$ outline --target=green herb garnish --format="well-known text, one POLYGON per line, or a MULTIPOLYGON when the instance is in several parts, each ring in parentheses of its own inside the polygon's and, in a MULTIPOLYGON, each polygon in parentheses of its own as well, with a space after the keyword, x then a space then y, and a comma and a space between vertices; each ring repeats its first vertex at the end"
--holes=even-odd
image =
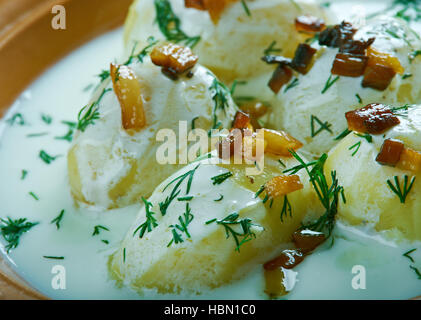
POLYGON ((64 257, 62 256, 43 256, 43 258, 47 259, 60 260, 64 260, 64 257))
POLYGON ((35 223, 29 222, 26 218, 22 218, 14 220, 8 218, 6 219, 0 219, 0 232, 8 244, 4 247, 8 253, 13 249, 17 248, 20 242, 20 239, 23 234, 27 232, 33 227, 39 223, 35 223))
POLYGON ((176 16, 172 9, 170 2, 167 0, 156 0, 154 1, 156 12, 156 20, 158 24, 160 30, 167 40, 177 43, 182 42, 186 45, 192 48, 201 40, 200 36, 191 37, 186 34, 181 28, 181 23, 180 19, 176 16))
POLYGON ((227 240, 231 235, 235 242, 236 246, 235 250, 240 252, 240 247, 247 242, 252 240, 257 237, 254 232, 250 229, 254 226, 259 226, 252 223, 252 220, 248 218, 239 219, 239 213, 233 213, 221 220, 215 219, 207 221, 206 226, 215 222, 219 225, 223 226, 225 230, 227 240), (236 229, 238 230, 234 230, 233 226, 239 226, 241 227, 236 229))
POLYGON ((322 91, 320 92, 323 94, 337 81, 338 81, 340 77, 338 76, 336 76, 336 77, 332 79, 332 75, 330 75, 322 91))
POLYGON ((33 192, 29 192, 29 195, 37 201, 39 201, 39 197, 33 192))
POLYGON ((112 90, 111 88, 106 89, 104 88, 98 99, 90 105, 88 106, 83 107, 80 111, 78 115, 78 121, 77 126, 76 128, 81 131, 84 132, 88 126, 94 124, 95 121, 99 119, 100 116, 99 111, 99 104, 103 97, 106 93, 112 90))
POLYGON ((25 125, 25 121, 23 115, 21 113, 17 113, 12 116, 12 117, 7 120, 6 119, 6 124, 7 123, 12 126, 15 124, 22 126, 25 125))
POLYGON ((57 217, 53 219, 50 223, 53 224, 55 223, 57 230, 60 229, 60 224, 64 216, 65 212, 64 208, 57 217))
POLYGON ((92 236, 95 236, 100 234, 101 230, 107 231, 111 231, 108 228, 101 225, 98 225, 94 227, 94 232, 93 230, 92 236))
POLYGON ((60 156, 52 156, 47 153, 43 150, 41 150, 39 154, 39 156, 46 164, 50 164, 58 158, 60 156))
POLYGON ((412 188, 415 181, 416 177, 412 177, 411 181, 409 183, 409 178, 406 174, 404 177, 404 182, 403 189, 401 189, 399 179, 396 175, 394 178, 395 185, 393 185, 391 181, 387 179, 387 183, 390 188, 399 198, 401 203, 405 203, 407 197, 412 188))
POLYGON ((187 238, 191 238, 191 236, 188 230, 188 225, 192 222, 194 218, 194 214, 191 214, 191 210, 189 204, 190 203, 186 203, 186 209, 183 215, 178 217, 178 219, 179 223, 174 225, 170 225, 170 227, 172 231, 173 239, 168 243, 167 247, 169 247, 174 243, 176 244, 184 242, 183 237, 182 239, 182 234, 178 233, 180 232, 185 234, 187 238))
POLYGON ((328 131, 329 133, 333 133, 331 129, 329 128, 333 125, 328 122, 323 122, 317 117, 313 115, 311 115, 311 137, 313 138, 323 131, 324 130, 328 131), (315 127, 315 121, 320 127, 316 131, 315 127))
POLYGON ((213 181, 213 185, 217 185, 221 184, 226 180, 232 176, 234 175, 232 173, 228 171, 228 172, 221 174, 217 176, 212 177, 211 180, 213 181))
POLYGON ((158 224, 156 218, 154 217, 155 213, 150 210, 151 206, 152 208, 152 204, 143 197, 142 198, 143 203, 144 201, 145 207, 146 217, 146 221, 142 224, 134 231, 133 235, 134 237, 139 230, 139 238, 143 238, 144 235, 146 231, 150 232, 155 228, 159 225, 158 224))

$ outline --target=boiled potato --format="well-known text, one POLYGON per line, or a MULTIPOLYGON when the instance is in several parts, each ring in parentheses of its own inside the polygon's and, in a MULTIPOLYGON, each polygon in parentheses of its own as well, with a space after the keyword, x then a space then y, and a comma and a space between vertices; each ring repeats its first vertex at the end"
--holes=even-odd
POLYGON ((275 128, 282 128, 304 143, 303 151, 307 152, 310 156, 319 155, 324 152, 328 152, 337 142, 333 139, 347 128, 344 114, 348 111, 364 106, 370 103, 383 103, 396 105, 410 103, 417 103, 421 97, 419 88, 421 84, 421 61, 419 57, 412 60, 411 55, 416 50, 421 48, 421 42, 415 33, 410 29, 405 21, 394 18, 382 17, 369 22, 364 26, 360 27, 353 39, 367 39, 375 36, 375 41, 371 46, 376 50, 398 58, 400 63, 404 70, 402 74, 397 74, 387 89, 383 91, 361 87, 362 77, 349 77, 341 76, 335 82, 336 76, 331 74, 332 65, 338 50, 334 48, 320 47, 316 42, 313 46, 318 49, 314 64, 306 75, 296 74, 297 84, 285 92, 285 87, 271 100, 272 112, 269 116, 267 126, 275 128), (326 124, 328 130, 322 128, 321 124, 326 124), (314 127, 313 138, 311 128, 313 122, 314 127), (332 83, 329 88, 328 83, 332 83))
MULTIPOLYGON (((192 126, 208 130, 214 126, 214 122, 218 122, 221 127, 229 128, 236 111, 236 107, 229 94, 229 90, 220 90, 227 101, 223 108, 215 108, 215 89, 216 77, 207 69, 197 64, 191 71, 192 77, 183 76, 175 81, 170 79, 161 72, 161 68, 153 64, 149 57, 145 57, 143 63, 134 58, 129 67, 134 73, 129 73, 131 83, 119 91, 125 99, 119 99, 109 80, 105 82, 95 95, 94 101, 98 100, 99 92, 104 93, 98 105, 98 117, 82 131, 78 130, 68 155, 68 168, 71 191, 75 199, 80 203, 103 209, 123 207, 138 202, 141 196, 147 197, 161 181, 182 167, 182 164, 160 164, 157 160, 157 150, 165 141, 157 141, 157 135, 160 129, 172 130, 178 138, 183 137, 183 133, 179 131, 180 121, 184 121, 185 131, 189 132, 192 126), (129 99, 130 87, 141 93, 142 102, 137 97, 129 99), (134 107, 143 109, 139 116, 129 110, 134 106, 126 103, 135 102, 134 107), (122 101, 128 111, 122 113, 122 101), (126 120, 122 124, 122 115, 126 114, 126 120), (138 81, 138 85, 134 85, 133 81, 138 81)), ((173 143, 175 151, 183 154, 191 144, 178 144, 178 140, 173 143)), ((177 158, 175 163, 180 163, 182 158, 177 158)), ((121 81, 123 76, 122 72, 119 76, 121 81)), ((121 67, 120 72, 126 68, 121 67)))
MULTIPOLYGON (((222 286, 242 277, 250 270, 276 256, 283 244, 289 243, 293 232, 297 230, 304 219, 317 217, 322 212, 321 208, 304 172, 298 173, 304 188, 287 195, 293 214, 280 217, 285 197, 275 198, 271 207, 269 199, 264 205, 262 193, 257 199, 255 195, 261 186, 274 177, 282 175, 285 168, 274 158, 266 156, 263 174, 252 176, 247 176, 244 169, 247 165, 235 165, 209 164, 208 160, 192 163, 164 181, 147 201, 148 212, 153 212, 157 222, 150 232, 146 229, 140 239, 141 226, 145 222, 146 208, 142 208, 119 249, 110 259, 109 265, 113 278, 127 285, 139 292, 177 293, 181 292, 199 294, 207 290, 222 286), (249 219, 252 224, 250 230, 255 235, 237 249, 237 245, 232 234, 227 235, 225 227, 215 221, 229 217, 232 213, 238 213, 238 220, 249 219), (161 209, 163 203, 170 198, 176 184, 187 172, 187 175, 179 186, 180 194, 172 201, 163 216, 161 209), (192 215, 188 230, 189 236, 175 227, 187 211, 192 215), (214 177, 230 172, 233 174, 220 184, 214 183, 214 177), (182 236, 182 242, 174 243, 174 229, 182 236), (191 188, 188 187, 189 172, 193 172, 191 188), (178 197, 194 197, 187 201, 179 201, 178 197)), ((292 158, 281 158, 287 167, 295 166, 298 162, 292 158)), ((243 233, 239 225, 231 226, 236 232, 243 233)), ((239 242, 244 239, 240 235, 239 242)))
POLYGON ((381 165, 375 160, 385 139, 396 139, 404 142, 405 147, 421 152, 421 107, 415 106, 410 108, 407 115, 399 117, 401 122, 399 125, 389 130, 385 135, 373 136, 373 142, 369 143, 366 139, 352 133, 344 139, 330 152, 325 169, 330 171, 336 170, 339 180, 345 189, 347 203, 340 206, 338 214, 340 220, 352 225, 366 226, 395 239, 421 240, 421 204, 419 200, 421 196, 421 176, 419 171, 408 171, 389 166, 381 165), (400 187, 403 193, 405 176, 409 177, 407 188, 415 176, 415 181, 407 195, 405 202, 401 203, 400 198, 392 190, 388 184, 388 180, 396 187, 394 176, 398 177, 400 187))
MULTIPOLYGON (((292 56, 298 43, 304 39, 295 29, 294 20, 297 16, 308 14, 325 19, 328 24, 331 20, 324 9, 314 1, 308 0, 261 0, 245 1, 250 11, 249 17, 240 1, 234 1, 226 7, 218 21, 213 23, 208 12, 184 7, 184 0, 169 0, 172 10, 181 22, 181 30, 191 37, 198 36, 202 37, 193 50, 200 56, 199 62, 210 69, 225 83, 229 83, 236 79, 254 78, 263 73, 267 72, 272 69, 259 59, 264 55, 264 50, 270 46, 272 42, 276 41, 275 47, 282 50, 283 55, 292 56)), ((150 35, 158 39, 165 39, 155 20, 157 15, 153 0, 138 0, 131 6, 125 29, 125 37, 126 49, 129 53, 135 43, 142 45, 150 35)))

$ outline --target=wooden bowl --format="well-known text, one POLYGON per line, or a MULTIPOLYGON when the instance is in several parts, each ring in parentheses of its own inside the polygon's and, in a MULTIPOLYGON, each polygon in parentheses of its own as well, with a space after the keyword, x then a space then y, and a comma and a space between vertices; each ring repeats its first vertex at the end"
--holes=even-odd
MULTIPOLYGON (((0 81, 0 116, 4 115, 4 113, 17 97, 34 79, 55 62, 73 50, 99 35, 119 26, 123 23, 132 0, 0 0, 0 68, 1 72, 0 81), (51 9, 57 5, 62 5, 66 10, 66 30, 55 30, 52 26, 52 20, 54 16, 51 9)), ((0 299, 47 299, 22 280, 8 267, 7 263, 0 258, 0 299)))

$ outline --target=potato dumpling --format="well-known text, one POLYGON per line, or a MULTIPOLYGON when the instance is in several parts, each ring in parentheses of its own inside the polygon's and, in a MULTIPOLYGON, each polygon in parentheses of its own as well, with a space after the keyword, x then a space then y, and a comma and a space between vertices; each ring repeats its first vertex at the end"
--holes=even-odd
MULTIPOLYGON (((363 76, 353 77, 332 75, 331 70, 335 57, 338 52, 338 48, 321 47, 315 42, 312 46, 318 50, 315 56, 313 65, 307 74, 296 74, 289 84, 295 83, 290 86, 284 86, 278 94, 271 100, 272 112, 269 116, 266 126, 285 130, 305 144, 302 152, 306 151, 311 155, 319 155, 324 152, 328 152, 337 142, 333 139, 347 128, 344 113, 351 110, 364 106, 369 103, 383 103, 396 105, 410 103, 417 103, 421 97, 419 88, 421 84, 421 59, 413 57, 413 53, 421 47, 421 43, 417 35, 410 29, 405 21, 394 18, 382 17, 368 22, 367 25, 361 27, 355 26, 358 30, 354 37, 355 40, 367 40, 375 36, 375 42, 370 46, 371 51, 377 51, 398 59, 403 70, 395 75, 391 83, 384 91, 362 87, 363 76)), ((270 80, 270 75, 266 78, 270 80)))
MULTIPOLYGON (((307 218, 312 219, 321 214, 322 210, 304 170, 297 174, 303 186, 296 188, 297 181, 291 183, 295 185, 287 196, 292 212, 281 217, 284 195, 264 202, 264 194, 256 195, 260 187, 275 177, 282 176, 285 168, 277 159, 266 155, 263 174, 247 177, 245 170, 246 165, 210 164, 205 160, 190 164, 167 179, 159 186, 148 200, 131 227, 117 252, 110 257, 109 265, 113 278, 129 286, 140 293, 155 292, 163 294, 168 293, 191 293, 196 294, 225 285, 244 276, 252 269, 277 255, 281 247, 291 241, 293 232, 299 228, 302 221, 307 218), (238 241, 248 240, 239 246, 232 235, 219 221, 232 221, 249 220, 250 231, 253 235, 246 239, 238 235, 238 241), (149 230, 144 224, 149 211, 156 220, 149 230), (190 221, 186 224, 188 233, 181 231, 184 221, 190 221), (181 238, 177 241, 174 232, 178 233, 181 238), (168 200, 174 198, 168 206, 168 200), (184 219, 187 212, 189 219, 184 219)), ((293 158, 280 158, 287 168, 299 163, 293 158)), ((243 233, 241 225, 230 225, 237 233, 243 233)))
POLYGON ((331 22, 324 9, 314 1, 308 0, 261 0, 245 1, 250 13, 250 17, 240 1, 231 1, 227 4, 218 20, 213 22, 208 12, 186 7, 184 0, 138 0, 132 5, 126 22, 125 35, 126 49, 129 53, 135 43, 144 44, 149 35, 159 39, 166 39, 156 22, 157 13, 154 2, 168 2, 179 21, 181 31, 191 37, 200 36, 200 40, 194 47, 194 51, 200 58, 199 62, 210 69, 225 83, 229 83, 236 79, 244 80, 261 74, 270 71, 271 67, 262 62, 260 58, 264 55, 264 50, 276 41, 274 48, 281 49, 283 55, 292 56, 298 43, 305 38, 295 28, 294 20, 298 16, 309 14, 326 20, 326 24, 331 22))
MULTIPOLYGON (((144 57, 142 62, 135 57, 129 66, 122 65, 117 68, 112 64, 111 80, 106 80, 96 93, 94 101, 101 97, 98 104, 91 111, 91 122, 86 122, 77 133, 68 154, 68 167, 71 191, 75 199, 79 202, 104 209, 123 207, 138 202, 141 196, 148 197, 159 183, 183 166, 174 164, 159 164, 157 160, 157 150, 165 141, 157 141, 157 134, 160 129, 168 129, 173 131, 177 137, 183 137, 183 132, 179 133, 179 121, 184 121, 185 131, 189 132, 192 126, 208 130, 214 127, 215 122, 221 127, 229 128, 236 111, 236 107, 231 98, 228 89, 221 87, 217 87, 226 99, 225 105, 216 107, 213 98, 216 94, 215 87, 221 85, 209 70, 199 65, 190 70, 191 74, 179 76, 178 80, 172 80, 161 72, 161 67, 153 64, 149 57, 144 57), (141 93, 141 101, 136 97, 128 99, 132 87, 137 94, 141 93), (126 85, 111 85, 116 82, 126 85), (143 112, 138 112, 139 108, 143 108, 143 112), (123 96, 118 98, 116 92, 123 96), (126 115, 123 122, 122 115, 126 115)), ((174 143, 175 151, 183 153, 191 144, 178 144, 174 143)), ((86 119, 89 109, 85 109, 80 116, 86 119)))
POLYGON ((419 167, 416 171, 398 169, 399 165, 395 167, 379 164, 376 160, 383 144, 386 139, 394 139, 403 142, 406 147, 421 153, 421 106, 412 106, 399 117, 400 124, 391 129, 384 135, 373 135, 371 144, 366 138, 351 133, 344 139, 330 152, 325 169, 329 170, 336 170, 338 178, 344 187, 347 203, 340 206, 338 214, 339 219, 352 225, 367 226, 373 227, 377 231, 398 240, 406 239, 411 240, 421 240, 421 204, 419 200, 421 196, 421 177, 419 167), (403 203, 398 195, 393 192, 387 181, 389 181, 397 190, 396 177, 402 193, 407 195, 403 203), (407 182, 406 189, 410 191, 405 193, 405 176, 407 176, 407 182), (410 188, 410 181, 414 182, 410 188))

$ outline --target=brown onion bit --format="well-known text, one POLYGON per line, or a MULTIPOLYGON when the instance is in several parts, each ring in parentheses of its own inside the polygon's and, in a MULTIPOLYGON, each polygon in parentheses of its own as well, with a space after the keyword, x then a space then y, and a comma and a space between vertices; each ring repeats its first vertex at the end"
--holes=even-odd
POLYGON ((278 198, 286 195, 293 192, 303 189, 304 187, 298 175, 291 175, 287 176, 279 176, 275 177, 268 181, 265 185, 265 190, 268 196, 272 198, 278 198))
POLYGON ((421 152, 416 151, 410 148, 404 147, 399 160, 397 164, 396 165, 397 168, 404 170, 408 170, 414 172, 420 172, 421 170, 421 152))
POLYGON ((348 130, 355 131, 360 133, 379 134, 383 133, 394 126, 395 126, 401 123, 397 116, 395 116, 390 108, 382 104, 372 103, 363 108, 348 112, 345 114, 348 124, 348 130))
POLYGON ((310 15, 304 15, 297 17, 295 20, 295 26, 297 31, 314 33, 322 31, 325 27, 326 26, 324 20, 310 15))
POLYGON ((251 120, 249 115, 241 111, 238 111, 235 116, 234 119, 234 121, 232 127, 238 129, 245 129, 249 128, 250 129, 251 124, 251 120))
POLYGON ((291 63, 291 67, 300 73, 305 74, 307 73, 311 64, 314 55, 316 54, 317 50, 311 47, 310 45, 303 43, 298 46, 295 52, 295 55, 291 63))
POLYGON ((293 241, 296 247, 300 249, 303 253, 308 253, 314 250, 326 240, 326 236, 323 233, 310 230, 300 230, 293 233, 293 241))
POLYGON ((288 67, 284 65, 279 65, 275 70, 268 84, 268 85, 272 91, 276 94, 280 91, 280 89, 292 79, 293 75, 292 70, 288 67))
POLYGON ((299 250, 283 250, 280 255, 272 260, 264 264, 264 269, 269 271, 270 270, 274 270, 279 268, 282 267, 286 269, 292 269, 304 260, 304 254, 299 250))
POLYGON ((176 44, 169 43, 160 46, 154 47, 150 55, 152 62, 156 65, 162 67, 162 72, 166 75, 172 80, 176 80, 178 76, 188 71, 194 67, 198 60, 198 56, 194 55, 190 48, 181 46, 176 44))
POLYGON ((379 163, 383 165, 394 166, 399 162, 402 152, 404 148, 404 145, 401 141, 392 139, 386 139, 383 144, 381 148, 380 153, 377 155, 376 160, 379 163))
POLYGON ((249 129, 239 129, 235 128, 230 131, 227 137, 221 139, 217 144, 217 150, 219 159, 229 160, 233 156, 242 156, 243 150, 243 140, 245 136, 252 136, 253 132, 249 129))
POLYGON ((206 10, 205 1, 206 0, 184 0, 185 6, 187 8, 192 8, 200 10, 206 10))
POLYGON ((266 114, 268 110, 268 105, 267 107, 264 103, 256 101, 258 102, 251 102, 243 104, 239 106, 241 110, 249 115, 251 119, 251 124, 253 128, 257 129, 261 128, 261 126, 257 120, 266 114))
POLYGON ((363 75, 368 61, 368 57, 361 55, 357 55, 345 53, 338 53, 335 58, 331 71, 332 74, 341 76, 352 77, 358 77, 363 75))
POLYGON ((330 27, 321 32, 319 36, 319 44, 335 48, 339 48, 345 43, 352 40, 353 37, 357 30, 353 28, 352 24, 344 21, 341 24, 330 27))
POLYGON ((378 64, 369 64, 366 68, 364 73, 364 77, 362 83, 362 87, 366 88, 366 87, 374 89, 381 91, 385 90, 389 86, 396 74, 396 72, 390 67, 378 64))
POLYGON ((375 38, 371 38, 366 41, 355 40, 349 41, 344 42, 340 48, 340 52, 358 55, 365 55, 367 49, 372 45, 375 40, 375 38))
POLYGON ((326 240, 326 236, 323 233, 310 230, 300 230, 293 233, 293 241, 296 247, 300 249, 303 253, 308 253, 314 250, 326 240))

